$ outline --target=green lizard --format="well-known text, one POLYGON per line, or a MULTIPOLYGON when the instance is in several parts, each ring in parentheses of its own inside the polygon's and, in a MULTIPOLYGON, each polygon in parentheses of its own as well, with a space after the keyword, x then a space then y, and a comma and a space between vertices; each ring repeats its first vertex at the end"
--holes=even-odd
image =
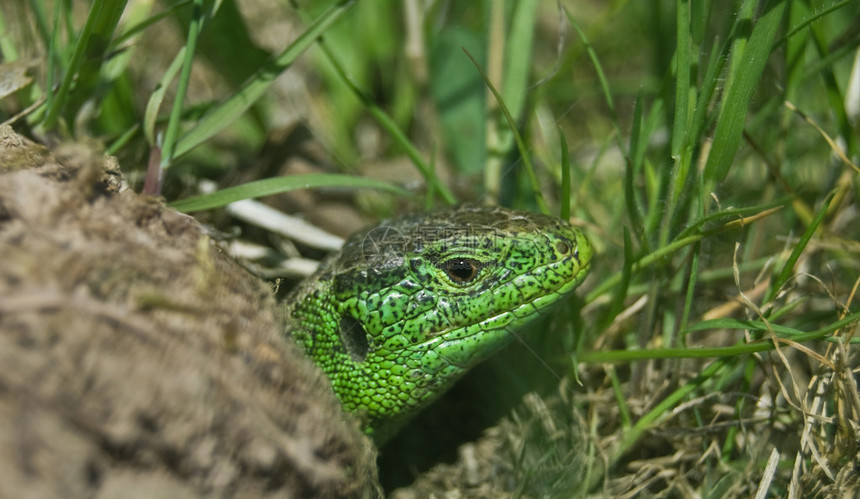
POLYGON ((514 339, 511 330, 521 327, 569 294, 586 276, 593 251, 582 231, 555 217, 496 208, 462 207, 434 213, 409 216, 389 221, 350 238, 341 249, 324 260, 316 272, 287 297, 287 330, 328 377, 344 408, 362 418, 368 433, 379 443, 392 436, 407 419, 439 395, 471 367, 514 339))

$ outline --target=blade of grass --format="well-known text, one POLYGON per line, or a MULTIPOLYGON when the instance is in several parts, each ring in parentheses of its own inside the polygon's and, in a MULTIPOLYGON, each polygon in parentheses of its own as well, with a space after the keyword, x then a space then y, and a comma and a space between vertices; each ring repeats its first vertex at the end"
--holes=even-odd
MULTIPOLYGON (((428 45, 429 68, 427 85, 430 91, 430 97, 436 116, 439 138, 451 162, 452 169, 461 174, 477 176, 483 174, 488 193, 498 189, 501 160, 506 158, 507 151, 501 142, 497 145, 493 140, 502 140, 490 130, 495 126, 494 114, 488 111, 487 90, 468 59, 459 55, 458 51, 463 48, 476 55, 479 60, 491 62, 497 59, 500 65, 503 57, 494 55, 503 49, 504 43, 496 43, 496 39, 503 39, 504 35, 495 36, 504 29, 495 23, 489 29, 490 35, 486 36, 478 30, 456 23, 435 33, 428 45), (492 48, 488 55, 488 47, 492 48)), ((501 2, 496 2, 490 9, 495 13, 504 10, 501 2)), ((491 18, 501 24, 503 16, 493 14, 491 18)), ((350 80, 357 81, 351 75, 350 80)))
POLYGON ((682 156, 682 148, 687 142, 687 133, 690 129, 691 114, 688 109, 691 96, 691 70, 692 60, 691 51, 690 0, 676 0, 676 33, 677 37, 675 59, 676 74, 675 105, 671 145, 671 155, 677 162, 682 156))
POLYGON ((795 25, 784 35, 774 43, 774 50, 784 44, 795 35, 802 30, 807 28, 813 23, 821 19, 831 13, 839 9, 853 4, 856 0, 842 0, 831 5, 815 11, 802 21, 795 25))
POLYGON ((722 47, 715 43, 714 47, 712 48, 708 62, 696 102, 696 106, 693 112, 693 116, 691 122, 692 129, 686 136, 689 144, 695 144, 701 142, 708 125, 711 121, 708 117, 709 109, 709 104, 712 100, 718 84, 721 80, 721 74, 727 57, 725 55, 729 47, 728 43, 724 43, 722 47))
MULTIPOLYGON (((204 10, 204 0, 194 0, 192 4, 192 16, 189 26, 185 46, 179 51, 184 55, 175 97, 164 137, 159 168, 163 170, 170 166, 174 158, 185 96, 189 85, 192 66, 199 35, 206 20, 214 13, 211 9, 215 8, 216 3, 209 3, 209 9, 204 10)), ((154 131, 152 137, 154 138, 154 131)))
POLYGON ((114 41, 113 46, 119 45, 135 36, 154 24, 164 19, 175 15, 177 11, 191 4, 193 0, 181 0, 162 11, 151 16, 140 22, 136 23, 129 27, 114 41))
POLYGON ((571 167, 567 142, 561 126, 557 126, 561 151, 561 180, 560 209, 560 218, 567 221, 570 217, 570 183, 571 179, 570 170, 571 167))
MULTIPOLYGON (((687 269, 686 290, 684 301, 684 305, 676 333, 677 343, 685 347, 686 343, 686 331, 687 325, 693 306, 695 295, 696 284, 701 278, 699 271, 699 266, 702 253, 702 245, 697 242, 692 248, 687 269)), ((697 185, 698 191, 694 198, 696 218, 698 220, 705 218, 704 195, 704 180, 701 175, 697 175, 697 185)))
MULTIPOLYGON (((33 13, 37 30, 45 46, 49 46, 56 32, 56 24, 53 30, 48 29, 47 17, 45 13, 45 8, 43 0, 29 0, 30 11, 33 13)), ((59 5, 55 5, 55 15, 63 10, 59 5)))
POLYGON ((350 79, 343 66, 332 52, 324 40, 320 40, 320 46, 342 80, 365 107, 368 112, 375 118, 380 125, 404 151, 413 163, 419 170, 427 182, 430 193, 438 193, 448 205, 454 204, 456 199, 449 189, 438 179, 433 168, 425 162, 420 153, 393 119, 350 79))
POLYGON ((66 110, 67 101, 79 104, 89 98, 97 81, 99 71, 105 60, 105 54, 110 46, 110 42, 126 4, 126 0, 94 0, 83 29, 79 37, 61 85, 42 124, 44 130, 55 130, 62 112, 76 113, 77 109, 66 110))
POLYGON ((726 84, 726 88, 715 131, 713 143, 705 167, 705 178, 715 182, 724 179, 730 169, 730 165, 740 145, 746 117, 753 92, 757 85, 772 49, 775 35, 782 20, 785 2, 772 0, 767 2, 764 13, 755 24, 747 43, 743 43, 744 38, 740 37, 733 48, 732 63, 726 84))
POLYGON ((642 143, 642 94, 641 89, 635 101, 632 122, 632 128, 630 136, 629 152, 625 166, 624 192, 625 196, 625 206, 629 224, 641 248, 647 252, 648 244, 644 231, 639 205, 636 198, 635 180, 644 160, 644 153, 646 148, 642 143))
MULTIPOLYGON (((845 111, 843 89, 837 79, 832 67, 823 67, 820 76, 824 82, 830 104, 830 112, 834 113, 836 117, 840 134, 845 143, 845 149, 849 157, 855 157, 857 150, 857 142, 852 124, 845 111)), ((821 59, 825 58, 829 55, 830 47, 832 40, 828 40, 824 27, 819 24, 814 24, 811 28, 813 43, 821 59)))
POLYGON ((115 155, 133 139, 140 130, 140 123, 136 123, 121 134, 107 146, 105 152, 109 155, 115 155))
POLYGON ((510 17, 511 23, 507 41, 505 45, 505 53, 501 94, 506 104, 513 111, 512 115, 518 121, 522 115, 527 90, 532 58, 531 55, 535 32, 535 23, 538 2, 534 0, 520 0, 515 2, 510 17))
POLYGON ((373 179, 345 175, 331 174, 307 174, 268 178, 220 190, 213 193, 172 202, 167 205, 178 211, 185 213, 221 207, 239 200, 256 198, 301 189, 326 187, 351 189, 366 188, 382 190, 406 197, 413 195, 405 190, 390 183, 373 179))
MULTIPOLYGON (((677 358, 723 358, 773 350, 775 346, 772 338, 765 338, 724 347, 658 348, 652 349, 601 351, 584 352, 579 354, 578 361, 589 363, 615 363, 654 359, 677 358)), ((841 343, 842 338, 828 336, 840 329, 860 320, 860 312, 856 312, 817 330, 806 332, 786 326, 758 321, 741 320, 729 318, 706 320, 686 328, 685 333, 715 329, 747 330, 762 333, 773 332, 778 334, 777 338, 799 343, 821 340, 841 343)))
POLYGON ((565 12, 569 21, 576 31, 586 50, 588 56, 597 75, 601 90, 609 111, 611 119, 616 131, 619 142, 623 136, 619 128, 615 105, 607 78, 597 55, 589 41, 585 33, 565 7, 565 12))
POLYGON ((324 33, 326 29, 348 11, 355 0, 341 0, 316 19, 301 36, 300 36, 275 58, 266 63, 241 89, 211 110, 178 140, 173 154, 176 159, 223 130, 237 119, 255 102, 261 97, 279 75, 291 66, 298 57, 315 42, 318 37, 324 33))
POLYGON ((171 64, 162 76, 155 89, 150 96, 145 108, 143 123, 144 134, 149 145, 152 147, 157 145, 156 138, 156 124, 160 107, 171 82, 179 71, 186 59, 185 55, 187 51, 187 46, 182 46, 174 58, 171 64))
POLYGON ((696 284, 699 278, 699 267, 701 251, 701 245, 697 243, 692 246, 692 250, 690 254, 690 261, 688 269, 688 277, 686 281, 686 291, 684 299, 684 305, 680 321, 678 325, 678 343, 683 346, 686 345, 686 334, 687 322, 694 304, 696 284))
POLYGON ((632 419, 625 394, 624 390, 622 388, 618 375, 614 366, 610 365, 607 369, 615 399, 618 406, 622 429, 629 429, 632 425, 632 419))
POLYGON ((512 132, 526 172, 530 182, 535 200, 541 212, 545 214, 549 214, 549 209, 545 201, 536 175, 530 157, 529 151, 518 130, 515 122, 501 95, 489 79, 484 71, 475 59, 468 52, 464 50, 467 56, 473 63, 475 67, 482 77, 485 83, 493 94, 498 104, 500 109, 503 113, 512 132))
POLYGON ((831 191, 825 199, 818 211, 815 217, 805 231, 802 237, 794 247, 789 257, 774 280, 764 299, 764 303, 770 302, 777 294, 781 288, 791 276, 794 270, 796 263, 819 226, 828 212, 830 204, 836 191, 831 191))
MULTIPOLYGON (((780 208, 769 209, 751 216, 731 221, 717 227, 695 234, 676 238, 671 242, 638 259, 633 263, 632 272, 637 273, 643 268, 676 251, 719 233, 744 227, 754 221, 771 215, 777 212, 780 208)), ((618 272, 605 279, 585 296, 585 303, 590 303, 620 283, 622 279, 622 273, 618 272)))
MULTIPOLYGON (((691 54, 699 52, 699 46, 693 46, 692 27, 691 23, 693 14, 689 0, 678 0, 676 4, 676 50, 673 58, 676 78, 674 101, 675 105, 671 143, 671 156, 674 161, 673 167, 667 172, 671 177, 668 182, 669 194, 665 204, 665 213, 659 236, 659 243, 664 243, 670 238, 671 228, 679 225, 672 222, 673 217, 681 217, 692 197, 685 186, 692 185, 699 172, 691 169, 693 157, 690 139, 687 134, 691 131, 690 121, 692 117, 690 106, 696 99, 696 89, 693 83, 693 66, 699 62, 694 62, 691 54)), ((697 8, 696 13, 702 15, 701 10, 697 8)))
POLYGON ((730 208, 708 214, 700 217, 694 221, 675 238, 675 240, 681 239, 699 231, 705 230, 704 227, 708 224, 736 220, 744 216, 759 213, 764 213, 776 209, 781 209, 791 204, 791 198, 782 198, 768 203, 746 207, 730 208))
MULTIPOLYGON (((497 80, 501 95, 515 122, 522 123, 532 64, 532 49, 534 42, 538 2, 531 0, 520 0, 513 3, 509 16, 510 22, 509 29, 504 29, 504 13, 507 2, 496 2, 492 4, 493 18, 488 52, 499 55, 489 57, 487 63, 488 72, 497 80), (493 64, 500 66, 500 71, 493 71, 493 64), (494 22, 497 16, 499 22, 494 22)), ((515 141, 511 129, 501 124, 490 102, 490 114, 494 118, 486 120, 485 141, 489 152, 484 171, 485 186, 489 197, 498 200, 502 189, 503 166, 515 141)))
POLYGON ((621 271, 619 284, 612 293, 611 299, 604 315, 598 322, 598 330, 604 330, 610 326, 619 313, 623 312, 625 302, 629 294, 629 288, 633 272, 633 266, 636 260, 633 254, 633 242, 630 235, 630 231, 625 227, 623 232, 624 248, 624 253, 623 266, 621 271))
POLYGON ((648 114, 647 118, 643 118, 643 103, 642 92, 640 89, 635 103, 630 141, 626 158, 624 187, 625 191, 625 206, 630 226, 641 249, 645 251, 649 251, 650 245, 645 235, 646 231, 642 219, 641 206, 636 197, 635 180, 642 171, 650 139, 659 121, 662 108, 662 99, 657 99, 648 114))

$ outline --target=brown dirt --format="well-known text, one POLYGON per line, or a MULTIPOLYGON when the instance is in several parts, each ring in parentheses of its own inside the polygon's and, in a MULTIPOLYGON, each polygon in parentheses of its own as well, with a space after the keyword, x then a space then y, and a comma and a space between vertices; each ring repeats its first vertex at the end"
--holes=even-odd
POLYGON ((179 497, 212 496, 358 497, 377 495, 374 450, 355 423, 343 415, 324 378, 281 333, 277 309, 270 289, 226 257, 195 220, 166 208, 159 202, 123 190, 116 165, 85 146, 61 147, 52 152, 15 134, 9 127, 0 127, 0 474, 0 497, 179 497))

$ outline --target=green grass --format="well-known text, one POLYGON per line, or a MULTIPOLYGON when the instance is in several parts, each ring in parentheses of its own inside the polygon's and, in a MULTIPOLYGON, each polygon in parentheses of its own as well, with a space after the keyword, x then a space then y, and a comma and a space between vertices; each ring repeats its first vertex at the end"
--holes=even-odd
MULTIPOLYGON (((90 13, 42 0, 0 6, 0 49, 4 63, 35 60, 29 83, 0 100, 2 121, 30 108, 14 125, 37 136, 70 140, 96 137, 118 158, 138 191, 152 150, 159 149, 165 196, 178 209, 213 209, 242 197, 269 196, 309 185, 353 193, 349 202, 367 218, 458 202, 484 202, 563 214, 586 227, 598 251, 590 277, 556 337, 533 340, 548 362, 582 381, 564 407, 584 415, 592 489, 621 494, 637 469, 648 493, 694 491, 705 497, 754 495, 760 487, 773 496, 842 493, 859 485, 849 470, 856 465, 860 405, 856 393, 858 307, 854 301, 860 270, 860 224, 857 220, 859 119, 845 102, 850 83, 857 85, 860 3, 850 0, 567 2, 508 1, 439 2, 410 18, 405 1, 303 2, 300 10, 282 4, 278 18, 239 18, 233 2, 187 1, 149 5, 103 0, 90 13), (263 145, 277 145, 279 115, 292 108, 323 153, 310 176, 271 177, 279 170, 248 165, 274 161, 263 145), (373 177, 375 167, 409 162, 419 183, 373 177), (256 37, 268 22, 288 22, 290 37, 272 49, 256 37), (299 83, 298 106, 276 90, 279 75, 293 75, 299 83), (192 199, 202 179, 216 180, 223 189, 207 198, 192 199), (774 473, 764 472, 773 449, 780 454, 774 473), (146 39, 175 38, 168 51, 146 39), (241 57, 225 58, 227 47, 241 57)), ((519 493, 570 485, 536 472, 542 460, 521 461, 520 476, 544 477, 519 493)), ((229 227, 231 223, 211 211, 200 215, 229 227)), ((536 437, 532 446, 554 445, 536 437)))

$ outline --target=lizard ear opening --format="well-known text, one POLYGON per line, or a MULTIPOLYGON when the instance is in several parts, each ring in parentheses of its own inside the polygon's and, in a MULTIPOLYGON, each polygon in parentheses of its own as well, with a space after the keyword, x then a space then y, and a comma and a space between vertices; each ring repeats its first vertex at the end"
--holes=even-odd
POLYGON ((353 361, 360 363, 364 361, 367 356, 369 349, 369 344, 366 332, 360 322, 349 314, 344 314, 340 320, 339 335, 342 342, 353 361))

